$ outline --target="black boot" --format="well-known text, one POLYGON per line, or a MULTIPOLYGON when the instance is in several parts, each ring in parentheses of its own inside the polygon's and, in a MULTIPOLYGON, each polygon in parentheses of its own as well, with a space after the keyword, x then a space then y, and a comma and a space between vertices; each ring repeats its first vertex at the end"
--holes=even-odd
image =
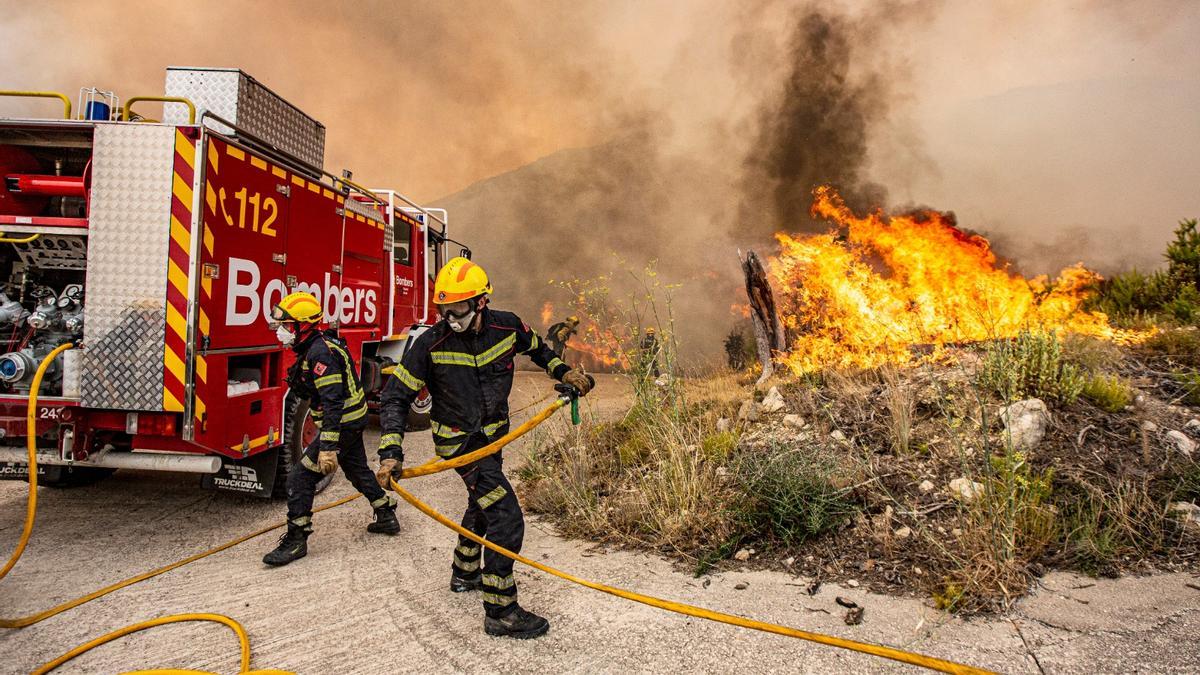
POLYGON ((263 561, 266 565, 281 566, 306 556, 307 548, 306 542, 310 532, 303 527, 289 523, 286 533, 280 537, 278 547, 264 556, 263 561))
POLYGON ((473 576, 463 577, 465 576, 459 576, 456 572, 452 572, 450 587, 451 592, 458 593, 468 592, 478 590, 482 587, 482 578, 481 574, 477 573, 473 576))
POLYGON ((549 628, 549 621, 518 606, 511 612, 502 618, 485 617, 484 630, 488 635, 524 639, 536 638, 546 633, 549 628))
POLYGON ((375 520, 367 526, 367 531, 373 533, 381 533, 391 535, 398 534, 401 530, 400 525, 395 515, 396 505, 378 507, 374 510, 375 520))

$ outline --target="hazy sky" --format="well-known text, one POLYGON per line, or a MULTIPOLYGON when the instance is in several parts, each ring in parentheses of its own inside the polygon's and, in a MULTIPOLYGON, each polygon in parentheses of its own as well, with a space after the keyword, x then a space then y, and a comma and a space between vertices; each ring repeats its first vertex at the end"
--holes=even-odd
MULTIPOLYGON (((664 152, 711 162, 710 173, 743 164, 744 157, 713 154, 762 152, 753 146, 753 115, 778 87, 796 3, 761 0, 737 3, 714 0, 566 2, 136 2, 0 2, 0 87, 76 91, 85 84, 115 89, 123 96, 160 93, 166 65, 240 66, 327 125, 327 168, 349 167, 368 184, 396 187, 420 199, 434 199, 563 149, 604 143, 651 119, 664 152)), ((1106 267, 1153 263, 1176 220, 1200 213, 1200 2, 864 2, 821 3, 850 17, 871 16, 853 36, 853 76, 872 73, 886 98, 886 113, 869 127, 868 172, 894 205, 922 204, 957 212, 962 224, 994 235, 1030 269, 1076 258, 1106 267)), ((27 113, 45 104, 3 101, 2 113, 27 113)), ((733 191, 739 177, 732 168, 725 177, 733 191)))

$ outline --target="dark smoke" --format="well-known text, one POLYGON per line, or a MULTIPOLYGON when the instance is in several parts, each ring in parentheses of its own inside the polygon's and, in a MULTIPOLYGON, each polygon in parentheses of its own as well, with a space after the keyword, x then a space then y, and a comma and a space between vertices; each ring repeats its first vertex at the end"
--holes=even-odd
POLYGON ((776 97, 762 105, 753 153, 747 155, 743 183, 745 197, 740 214, 743 227, 763 237, 781 229, 792 231, 806 229, 813 223, 808 215, 813 187, 828 183, 837 188, 852 208, 859 210, 882 204, 887 194, 883 187, 865 178, 872 124, 888 115, 888 89, 883 78, 870 71, 860 75, 854 72, 864 24, 810 7, 798 12, 788 47, 788 71, 776 97))

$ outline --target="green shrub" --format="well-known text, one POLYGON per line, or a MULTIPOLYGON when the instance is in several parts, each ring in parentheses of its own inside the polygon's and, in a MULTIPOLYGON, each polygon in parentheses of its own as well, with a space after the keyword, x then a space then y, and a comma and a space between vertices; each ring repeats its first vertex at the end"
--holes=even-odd
POLYGON ((989 343, 978 377, 980 386, 1010 400, 1033 397, 1071 403, 1080 395, 1085 382, 1079 367, 1064 359, 1062 343, 1054 333, 1023 331, 1016 338, 989 343))
POLYGON ((1087 379, 1082 390, 1083 396, 1091 401, 1104 411, 1114 413, 1122 410, 1134 401, 1134 390, 1129 384, 1116 375, 1092 375, 1087 379))
POLYGON ((1175 240, 1169 244, 1165 256, 1168 261, 1168 272, 1173 282, 1179 286, 1189 285, 1194 288, 1200 284, 1200 233, 1197 228, 1199 223, 1196 219, 1182 220, 1175 231, 1175 240))
POLYGON ((1189 283, 1180 287, 1178 293, 1169 301, 1163 305, 1163 310, 1176 321, 1182 324, 1193 324, 1200 315, 1200 293, 1193 284, 1189 283))
POLYGON ((1174 296, 1175 288, 1171 278, 1166 272, 1159 271, 1147 274, 1135 269, 1115 276, 1101 283, 1098 294, 1088 304, 1087 308, 1105 312, 1109 317, 1119 319, 1133 317, 1140 314, 1156 312, 1174 296))
POLYGON ((733 470, 743 498, 737 506, 740 525, 755 534, 776 537, 785 544, 792 545, 836 528, 848 521, 856 511, 845 490, 836 486, 833 479, 842 471, 836 462, 818 448, 799 447, 793 448, 777 445, 762 451, 747 452, 739 456, 733 470))

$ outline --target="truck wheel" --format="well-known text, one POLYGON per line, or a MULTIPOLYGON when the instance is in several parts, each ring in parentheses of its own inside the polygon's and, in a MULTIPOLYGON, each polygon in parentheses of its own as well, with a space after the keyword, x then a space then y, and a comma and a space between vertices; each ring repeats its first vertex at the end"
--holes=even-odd
POLYGON ((38 485, 54 488, 69 488, 82 487, 94 484, 114 474, 117 469, 89 467, 50 465, 44 467, 45 473, 38 478, 38 485))
MULTIPOLYGON (((272 498, 287 498, 287 478, 293 466, 299 464, 304 450, 317 436, 319 429, 312 420, 309 400, 289 397, 287 401, 287 431, 284 445, 278 449, 278 463, 275 482, 272 491, 272 498)), ((319 481, 315 489, 318 494, 330 484, 336 474, 330 474, 319 481)))
POLYGON ((432 398, 427 389, 422 389, 417 398, 411 405, 406 418, 406 429, 409 431, 418 431, 430 428, 430 413, 432 406, 432 398))

